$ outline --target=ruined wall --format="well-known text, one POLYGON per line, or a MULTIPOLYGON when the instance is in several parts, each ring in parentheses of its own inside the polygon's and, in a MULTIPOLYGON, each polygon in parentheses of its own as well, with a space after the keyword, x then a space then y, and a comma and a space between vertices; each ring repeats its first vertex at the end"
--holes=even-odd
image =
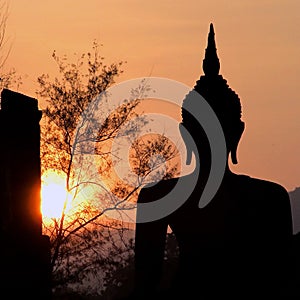
POLYGON ((40 121, 42 113, 38 108, 38 100, 10 90, 4 89, 1 94, 0 127, 0 220, 1 230, 0 234, 1 242, 1 276, 4 280, 3 287, 10 294, 12 299, 16 299, 21 296, 25 299, 51 299, 50 286, 50 252, 48 236, 42 236, 42 219, 40 207, 41 202, 40 195, 41 182, 40 151, 40 121))

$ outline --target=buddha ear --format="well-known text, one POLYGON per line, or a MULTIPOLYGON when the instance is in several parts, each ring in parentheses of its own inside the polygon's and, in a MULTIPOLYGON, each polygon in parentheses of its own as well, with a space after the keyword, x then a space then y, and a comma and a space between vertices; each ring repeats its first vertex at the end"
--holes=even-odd
POLYGON ((181 122, 179 125, 179 129, 182 137, 184 141, 186 148, 186 164, 189 165, 191 164, 193 150, 192 147, 192 143, 190 135, 187 130, 181 122))
POLYGON ((186 156, 187 154, 186 159, 186 164, 189 165, 191 164, 192 156, 193 151, 188 147, 186 149, 186 156))
POLYGON ((240 124, 236 129, 235 135, 234 136, 231 142, 230 152, 231 156, 231 160, 233 164, 237 164, 238 163, 237 158, 237 151, 238 145, 245 128, 245 124, 244 122, 240 122, 240 124))

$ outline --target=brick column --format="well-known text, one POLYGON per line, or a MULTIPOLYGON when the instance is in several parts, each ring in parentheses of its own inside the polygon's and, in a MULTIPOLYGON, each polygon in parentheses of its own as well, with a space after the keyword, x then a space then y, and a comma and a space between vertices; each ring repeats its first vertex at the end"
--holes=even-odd
POLYGON ((21 296, 25 299, 51 299, 50 264, 50 255, 49 238, 42 235, 42 219, 40 207, 41 201, 40 195, 41 183, 40 150, 40 121, 42 113, 38 108, 38 100, 10 90, 4 89, 1 94, 0 127, 0 200, 1 249, 2 254, 0 259, 3 263, 0 270, 5 283, 3 287, 12 298, 21 296))

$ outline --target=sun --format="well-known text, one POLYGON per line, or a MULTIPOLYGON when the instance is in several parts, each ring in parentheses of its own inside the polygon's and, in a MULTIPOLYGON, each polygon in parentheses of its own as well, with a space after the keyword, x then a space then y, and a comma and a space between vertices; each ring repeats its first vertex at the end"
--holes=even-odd
POLYGON ((41 179, 42 180, 41 193, 41 210, 43 218, 60 218, 62 214, 64 206, 67 202, 68 198, 68 193, 65 187, 65 177, 61 174, 54 170, 47 170, 43 175, 41 179))

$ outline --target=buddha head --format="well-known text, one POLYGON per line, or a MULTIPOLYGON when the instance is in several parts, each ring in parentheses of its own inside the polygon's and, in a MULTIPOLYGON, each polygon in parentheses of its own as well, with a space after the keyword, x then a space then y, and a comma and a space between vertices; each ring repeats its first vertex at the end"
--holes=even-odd
MULTIPOLYGON (((203 61, 203 68, 204 74, 196 83, 193 90, 199 93, 208 103, 214 112, 218 119, 222 128, 226 142, 227 154, 231 156, 231 160, 233 164, 237 164, 237 150, 239 142, 245 127, 244 123, 241 119, 242 113, 240 100, 238 96, 228 85, 226 80, 219 74, 220 66, 215 43, 213 24, 210 24, 210 31, 208 37, 208 44, 205 53, 205 57, 203 61)), ((193 97, 191 92, 183 99, 182 110, 182 121, 180 124, 180 130, 183 138, 186 143, 187 151, 187 163, 190 165, 192 154, 196 150, 199 152, 201 158, 210 159, 210 153, 209 144, 206 135, 198 121, 188 112, 197 107, 195 101, 202 101, 197 97, 193 97), (186 132, 183 128, 185 128, 190 135, 196 145, 197 149, 193 149, 191 143, 187 143, 188 139, 186 132)))

